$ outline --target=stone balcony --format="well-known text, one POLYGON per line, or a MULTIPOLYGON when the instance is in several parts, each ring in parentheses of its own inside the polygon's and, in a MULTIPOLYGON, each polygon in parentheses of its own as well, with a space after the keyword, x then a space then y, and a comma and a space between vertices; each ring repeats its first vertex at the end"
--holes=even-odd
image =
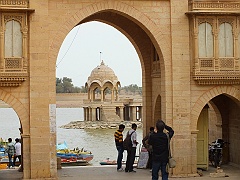
POLYGON ((4 60, 2 64, 1 63, 0 74, 0 86, 17 86, 21 85, 21 83, 25 81, 28 75, 27 70, 27 68, 24 62, 24 59, 22 58, 4 58, 4 60))

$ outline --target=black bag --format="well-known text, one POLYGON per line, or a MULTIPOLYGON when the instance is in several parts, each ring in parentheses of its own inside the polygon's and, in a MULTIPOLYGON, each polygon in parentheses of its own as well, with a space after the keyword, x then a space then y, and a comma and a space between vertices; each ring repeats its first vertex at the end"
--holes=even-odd
POLYGON ((129 135, 129 130, 127 134, 127 135, 124 140, 123 142, 123 146, 124 150, 131 150, 132 146, 131 136, 134 132, 134 131, 130 134, 129 135))

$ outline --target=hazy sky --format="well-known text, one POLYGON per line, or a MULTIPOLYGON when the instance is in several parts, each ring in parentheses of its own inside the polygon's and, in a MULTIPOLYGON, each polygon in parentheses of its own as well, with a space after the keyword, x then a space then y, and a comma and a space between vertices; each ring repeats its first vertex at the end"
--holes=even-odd
POLYGON ((87 81, 88 77, 91 73, 91 71, 101 63, 101 60, 103 60, 105 64, 113 70, 117 76, 119 81, 121 82, 121 86, 124 86, 132 84, 137 84, 138 86, 142 86, 142 75, 140 61, 138 56, 134 48, 128 39, 120 32, 111 26, 103 23, 97 22, 88 22, 80 25, 74 28, 70 32, 66 37, 60 49, 58 56, 57 62, 56 77, 60 78, 65 77, 71 78, 74 85, 79 87, 84 86, 87 81))

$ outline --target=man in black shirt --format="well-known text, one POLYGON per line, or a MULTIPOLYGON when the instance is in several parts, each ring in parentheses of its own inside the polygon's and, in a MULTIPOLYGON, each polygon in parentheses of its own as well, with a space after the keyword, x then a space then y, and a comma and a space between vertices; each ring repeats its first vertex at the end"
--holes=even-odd
POLYGON ((158 180, 159 175, 158 174, 159 170, 161 169, 162 176, 162 180, 168 180, 168 171, 167 173, 166 168, 168 161, 169 156, 168 141, 168 136, 171 139, 174 133, 173 129, 165 124, 162 120, 158 120, 156 123, 156 130, 158 131, 152 134, 151 135, 148 142, 151 146, 152 145, 153 152, 152 161, 152 180, 158 180), (162 131, 166 128, 168 135, 167 134, 162 131))

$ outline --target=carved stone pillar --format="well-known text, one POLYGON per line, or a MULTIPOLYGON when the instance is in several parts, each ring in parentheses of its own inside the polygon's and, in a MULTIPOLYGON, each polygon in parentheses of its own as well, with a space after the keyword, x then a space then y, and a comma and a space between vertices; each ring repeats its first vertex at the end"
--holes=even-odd
POLYGON ((199 51, 198 46, 198 23, 196 18, 195 17, 194 15, 193 17, 194 27, 193 31, 194 47, 194 59, 195 73, 196 71, 199 72, 200 70, 199 62, 198 51, 199 51))
POLYGON ((105 90, 101 89, 101 102, 105 101, 104 100, 104 91, 105 90))
POLYGON ((91 108, 91 111, 92 119, 90 120, 95 121, 96 121, 96 108, 91 108))
POLYGON ((123 122, 124 120, 124 107, 119 107, 120 109, 120 118, 123 122))
POLYGON ((137 111, 136 110, 136 106, 133 106, 132 109, 132 120, 135 121, 136 121, 136 115, 137 111))
POLYGON ((84 108, 84 121, 87 121, 87 110, 84 106, 83 110, 84 108))
POLYGON ((213 29, 214 41, 214 58, 215 56, 214 61, 214 69, 215 71, 219 71, 219 47, 218 32, 218 28, 217 29, 214 27, 218 27, 218 24, 217 20, 215 18, 214 23, 213 29))
POLYGON ((3 27, 0 27, 0 71, 3 71, 4 67, 4 34, 3 27))
POLYGON ((114 89, 112 89, 111 92, 111 102, 115 101, 114 94, 114 89))

